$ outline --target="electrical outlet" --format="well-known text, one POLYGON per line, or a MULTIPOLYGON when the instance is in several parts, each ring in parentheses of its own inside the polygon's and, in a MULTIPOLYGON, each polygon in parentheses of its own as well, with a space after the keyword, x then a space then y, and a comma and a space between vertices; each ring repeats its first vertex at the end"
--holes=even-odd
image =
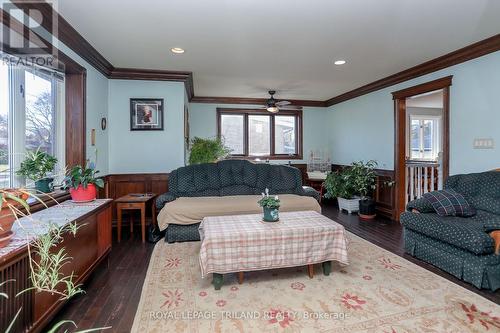
POLYGON ((473 144, 473 148, 476 149, 493 149, 494 147, 494 139, 490 138, 475 138, 473 144))

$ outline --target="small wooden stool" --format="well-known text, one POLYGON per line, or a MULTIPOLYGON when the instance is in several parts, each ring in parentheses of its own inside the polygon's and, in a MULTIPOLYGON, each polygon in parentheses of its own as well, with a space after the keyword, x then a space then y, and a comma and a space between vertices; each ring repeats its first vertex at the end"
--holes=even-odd
MULTIPOLYGON (((156 194, 152 193, 135 193, 126 195, 115 200, 117 212, 117 220, 118 238, 118 242, 122 241, 121 240, 122 214, 122 210, 140 210, 141 214, 141 222, 142 242, 145 243, 145 238, 146 210, 147 204, 151 202, 152 210, 152 214, 153 224, 156 224, 156 209, 154 201, 156 194)), ((133 220, 131 216, 130 223, 130 228, 131 236, 133 233, 133 220)))

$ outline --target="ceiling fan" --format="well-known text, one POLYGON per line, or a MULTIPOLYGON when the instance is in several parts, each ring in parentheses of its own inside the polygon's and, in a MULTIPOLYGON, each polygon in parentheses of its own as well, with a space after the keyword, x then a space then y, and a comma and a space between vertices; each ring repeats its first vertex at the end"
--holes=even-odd
POLYGON ((299 109, 302 107, 298 106, 293 106, 291 102, 283 100, 279 101, 274 98, 274 94, 277 92, 273 90, 271 90, 267 92, 270 94, 270 98, 266 100, 265 104, 262 108, 266 109, 268 112, 275 113, 279 112, 280 109, 299 109))

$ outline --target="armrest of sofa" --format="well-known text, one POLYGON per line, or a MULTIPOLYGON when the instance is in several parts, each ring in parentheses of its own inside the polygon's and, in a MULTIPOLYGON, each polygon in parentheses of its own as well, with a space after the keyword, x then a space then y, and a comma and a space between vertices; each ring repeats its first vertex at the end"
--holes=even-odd
POLYGON ((407 205, 406 208, 407 211, 417 213, 431 213, 435 212, 435 210, 431 204, 426 200, 422 198, 421 198, 410 201, 407 205))
POLYGON ((302 186, 303 191, 302 195, 307 196, 313 197, 314 198, 318 201, 320 201, 320 194, 318 191, 313 188, 309 186, 302 186))
POLYGON ((156 199, 156 207, 158 211, 162 209, 165 205, 167 203, 175 200, 176 198, 177 197, 173 194, 169 192, 168 192, 158 196, 156 199))

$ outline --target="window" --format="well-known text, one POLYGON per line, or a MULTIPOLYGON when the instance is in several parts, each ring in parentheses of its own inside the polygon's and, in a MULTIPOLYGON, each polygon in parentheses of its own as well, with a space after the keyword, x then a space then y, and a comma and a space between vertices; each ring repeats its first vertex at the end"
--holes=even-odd
POLYGON ((409 142, 410 154, 410 160, 422 160, 433 161, 437 160, 440 149, 439 135, 440 117, 422 116, 410 115, 410 138, 409 142))
POLYGON ((64 79, 62 75, 39 69, 9 65, 4 62, 0 66, 0 187, 7 187, 30 186, 25 180, 17 176, 16 172, 24 158, 25 152, 40 149, 56 157, 59 161, 58 170, 62 170, 65 163, 64 155, 65 149, 65 137, 63 99, 64 79))
POLYGON ((294 111, 288 110, 283 110, 276 114, 272 114, 266 111, 249 109, 233 109, 217 108, 218 128, 218 136, 222 138, 226 146, 230 149, 233 156, 266 159, 302 159, 302 140, 301 136, 302 114, 301 110, 294 111))

